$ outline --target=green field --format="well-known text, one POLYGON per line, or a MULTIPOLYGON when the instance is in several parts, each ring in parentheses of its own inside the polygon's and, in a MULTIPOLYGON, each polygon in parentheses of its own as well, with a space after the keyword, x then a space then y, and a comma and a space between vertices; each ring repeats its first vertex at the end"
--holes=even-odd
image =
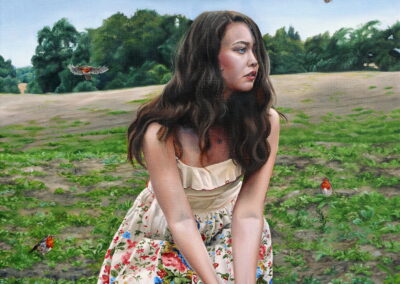
MULTIPOLYGON (((400 283, 400 193, 400 108, 386 113, 360 108, 343 116, 327 113, 318 124, 311 123, 307 114, 292 109, 277 108, 286 114, 290 113, 295 117, 288 125, 282 122, 278 155, 267 197, 265 215, 271 227, 274 256, 274 283, 400 283), (335 193, 328 197, 320 194, 319 187, 323 177, 329 177, 335 193)), ((146 171, 138 166, 134 168, 126 162, 126 126, 90 132, 84 129, 87 124, 76 121, 65 124, 54 118, 49 124, 57 135, 42 135, 44 129, 34 120, 18 125, 10 125, 0 129, 0 283, 94 283, 107 248, 123 217, 145 185, 148 178, 146 171), (56 236, 55 248, 43 257, 28 253, 35 243, 48 233, 56 236), (62 134, 64 130, 76 126, 82 132, 62 134)))

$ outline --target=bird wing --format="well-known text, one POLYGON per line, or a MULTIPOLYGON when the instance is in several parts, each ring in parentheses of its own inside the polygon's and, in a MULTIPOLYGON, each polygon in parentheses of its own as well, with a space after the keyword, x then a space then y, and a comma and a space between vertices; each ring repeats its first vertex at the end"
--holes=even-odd
POLYGON ((109 70, 108 67, 104 66, 100 66, 102 67, 93 67, 93 69, 88 73, 93 74, 100 74, 105 72, 109 70))
POLYGON ((72 65, 68 65, 68 67, 71 72, 72 73, 76 75, 84 75, 84 74, 80 68, 72 65))

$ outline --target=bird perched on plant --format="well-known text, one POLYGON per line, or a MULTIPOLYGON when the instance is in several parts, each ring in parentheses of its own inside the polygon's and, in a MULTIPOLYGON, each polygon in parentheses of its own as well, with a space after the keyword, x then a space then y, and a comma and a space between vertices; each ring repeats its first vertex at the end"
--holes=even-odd
POLYGON ((49 252, 54 246, 54 242, 55 236, 53 235, 47 235, 49 236, 45 237, 36 244, 29 252, 31 253, 36 250, 42 254, 43 255, 49 252))
POLYGON ((322 182, 320 186, 320 190, 321 189, 323 194, 327 196, 333 195, 332 194, 332 190, 333 190, 330 182, 328 178, 324 177, 322 182))
POLYGON ((69 70, 75 75, 84 75, 86 80, 91 80, 91 75, 96 74, 100 74, 105 72, 109 70, 107 67, 103 66, 99 67, 85 66, 78 66, 68 65, 69 70))

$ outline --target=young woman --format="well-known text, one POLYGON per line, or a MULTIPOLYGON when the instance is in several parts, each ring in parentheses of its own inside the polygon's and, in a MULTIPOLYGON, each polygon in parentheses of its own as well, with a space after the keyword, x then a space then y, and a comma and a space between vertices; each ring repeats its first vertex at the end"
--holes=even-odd
POLYGON ((278 148, 279 132, 279 116, 286 117, 272 108, 272 100, 275 94, 269 76, 269 62, 259 28, 248 16, 232 11, 203 12, 196 18, 185 35, 176 54, 174 75, 159 97, 140 108, 136 118, 128 129, 128 158, 132 163, 134 158, 149 171, 150 179, 146 188, 140 193, 114 236, 100 272, 98 283, 230 283, 272 283, 272 246, 269 226, 263 215, 265 199, 278 148))

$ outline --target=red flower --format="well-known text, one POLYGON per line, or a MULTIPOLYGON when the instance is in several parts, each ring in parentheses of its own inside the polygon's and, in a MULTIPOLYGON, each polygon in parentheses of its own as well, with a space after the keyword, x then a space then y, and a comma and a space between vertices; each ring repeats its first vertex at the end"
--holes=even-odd
POLYGON ((161 278, 163 278, 169 274, 164 270, 161 270, 157 272, 157 275, 161 278))
POLYGON ((220 255, 221 254, 221 250, 218 249, 216 252, 217 255, 220 255))
POLYGON ((155 252, 155 254, 158 254, 160 250, 160 247, 158 247, 158 248, 155 252))
POLYGON ((271 267, 272 263, 273 262, 269 261, 267 266, 270 267, 271 267))
POLYGON ((198 276, 195 274, 193 274, 192 279, 194 282, 194 283, 198 283, 198 276))
POLYGON ((262 245, 261 244, 259 251, 259 259, 264 259, 266 251, 266 246, 262 245))
POLYGON ((137 253, 143 253, 144 251, 144 249, 139 249, 138 248, 137 253))
POLYGON ((184 272, 186 269, 185 265, 181 262, 180 258, 174 253, 164 253, 162 256, 162 262, 164 266, 171 266, 175 268, 181 272, 184 272))
POLYGON ((130 263, 130 258, 132 254, 132 251, 131 251, 129 252, 128 252, 123 255, 122 254, 121 260, 122 258, 122 263, 126 265, 129 265, 130 263))
POLYGON ((118 270, 120 266, 120 264, 116 264, 114 267, 115 270, 118 270))
POLYGON ((103 284, 109 284, 109 275, 107 275, 103 274, 102 276, 103 284))
POLYGON ((201 234, 202 240, 205 241, 206 240, 206 236, 203 234, 201 234))
POLYGON ((153 261, 156 261, 157 260, 157 256, 155 255, 150 258, 152 262, 153 261))
POLYGON ((133 265, 128 268, 134 271, 138 269, 138 267, 133 265))
POLYGON ((110 254, 111 252, 110 248, 109 250, 108 248, 106 255, 105 254, 105 258, 106 260, 109 256, 111 258, 110 254))
POLYGON ((214 268, 216 268, 220 265, 218 263, 213 263, 214 268))
POLYGON ((150 256, 146 255, 144 255, 140 256, 141 259, 145 260, 150 256))
POLYGON ((104 268, 104 274, 105 272, 108 276, 110 274, 111 266, 110 265, 106 265, 104 268))
POLYGON ((232 242, 232 238, 230 238, 227 240, 227 244, 231 244, 232 242))
POLYGON ((154 271, 156 266, 154 264, 146 268, 146 270, 153 271, 154 271))
POLYGON ((127 239, 128 247, 128 249, 135 248, 138 242, 136 241, 133 242, 129 239, 127 239))
POLYGON ((119 237, 120 236, 116 236, 116 238, 114 238, 114 243, 116 243, 118 241, 119 237))

